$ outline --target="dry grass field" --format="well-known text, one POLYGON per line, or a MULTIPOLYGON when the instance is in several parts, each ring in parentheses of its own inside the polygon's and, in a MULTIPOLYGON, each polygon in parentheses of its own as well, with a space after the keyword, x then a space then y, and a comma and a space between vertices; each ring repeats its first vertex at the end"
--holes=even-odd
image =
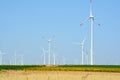
POLYGON ((116 73, 100 72, 88 72, 72 71, 25 71, 20 70, 16 71, 0 71, 0 80, 120 80, 120 73, 116 73))

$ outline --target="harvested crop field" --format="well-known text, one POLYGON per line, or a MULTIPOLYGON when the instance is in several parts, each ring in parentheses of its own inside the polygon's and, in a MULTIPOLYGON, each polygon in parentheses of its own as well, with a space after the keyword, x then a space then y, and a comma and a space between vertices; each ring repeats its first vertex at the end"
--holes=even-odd
POLYGON ((16 71, 6 70, 8 71, 0 71, 0 80, 120 80, 120 73, 116 73, 104 72, 89 72, 73 71, 26 71, 22 70, 24 71, 20 70, 16 71))

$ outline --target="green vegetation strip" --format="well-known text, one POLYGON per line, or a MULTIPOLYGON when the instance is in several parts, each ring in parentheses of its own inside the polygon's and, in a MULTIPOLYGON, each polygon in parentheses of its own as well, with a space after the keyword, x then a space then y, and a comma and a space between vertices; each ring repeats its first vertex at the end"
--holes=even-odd
POLYGON ((86 71, 101 72, 120 72, 120 65, 62 65, 54 66, 50 65, 52 66, 38 65, 1 65, 0 67, 0 71, 3 70, 31 70, 46 71, 86 71))

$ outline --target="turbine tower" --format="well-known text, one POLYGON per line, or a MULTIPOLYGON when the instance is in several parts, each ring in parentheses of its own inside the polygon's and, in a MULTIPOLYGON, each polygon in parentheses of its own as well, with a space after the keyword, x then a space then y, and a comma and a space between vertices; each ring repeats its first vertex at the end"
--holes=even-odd
MULTIPOLYGON (((91 26, 90 24, 91 28, 91 35, 90 48, 90 64, 93 65, 93 30, 94 22, 95 22, 92 10, 92 0, 90 0, 90 16, 84 21, 82 21, 84 22, 79 25, 82 26, 86 21, 90 19, 91 23, 91 26)), ((99 24, 98 24, 99 26, 101 25, 99 24)))

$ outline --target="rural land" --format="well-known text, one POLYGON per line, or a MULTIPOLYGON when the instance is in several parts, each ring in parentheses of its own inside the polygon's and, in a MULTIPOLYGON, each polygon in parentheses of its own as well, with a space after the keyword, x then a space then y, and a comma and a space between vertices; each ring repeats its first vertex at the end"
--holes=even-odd
POLYGON ((89 65, 63 65, 55 66, 51 66, 47 65, 49 66, 41 65, 43 66, 37 65, 21 65, 23 66, 19 65, 2 65, 4 66, 0 66, 0 80, 120 80, 120 66, 116 65, 91 65, 93 66, 89 65))

